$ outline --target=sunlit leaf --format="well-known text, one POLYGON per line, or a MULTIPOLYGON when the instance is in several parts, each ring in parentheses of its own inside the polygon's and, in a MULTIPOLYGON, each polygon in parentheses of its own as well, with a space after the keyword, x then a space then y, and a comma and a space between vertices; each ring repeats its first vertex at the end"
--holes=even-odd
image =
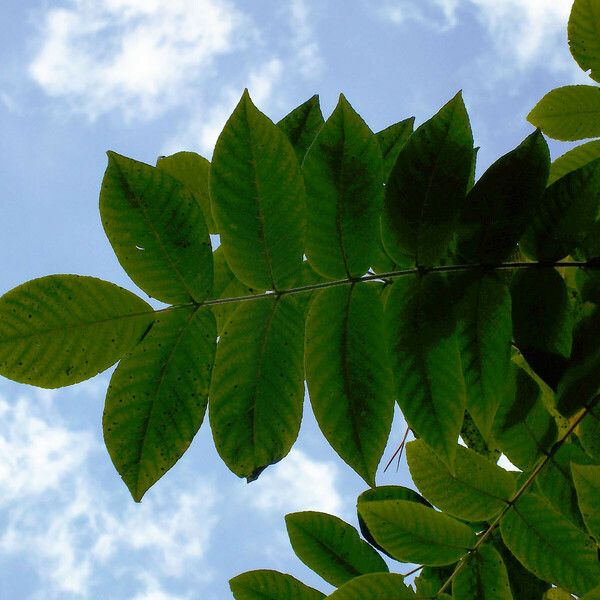
POLYGON ((589 76, 596 81, 600 81, 600 9, 597 2, 593 0, 574 0, 568 24, 568 37, 571 54, 584 71, 590 71, 589 76))
POLYGON ((193 152, 182 151, 169 156, 160 157, 156 165, 158 169, 164 171, 182 183, 194 196, 201 206, 202 211, 209 233, 214 234, 218 234, 212 215, 209 191, 209 182, 210 162, 200 155, 193 152))
POLYGON ((363 120, 342 95, 335 110, 320 131, 303 162, 303 170, 306 186, 308 209, 306 254, 312 267, 323 276, 333 279, 363 275, 370 266, 378 232, 383 197, 383 165, 380 148, 375 136, 363 120))
POLYGON ((246 90, 225 126, 216 144, 211 167, 210 188, 213 217, 220 232, 220 240, 229 266, 238 279, 250 287, 267 290, 287 289, 300 281, 304 246, 305 196, 301 173, 295 153, 285 134, 267 117, 254 106, 246 90))
POLYGON ((423 276, 398 279, 391 288, 386 304, 386 328, 392 356, 392 366, 399 405, 408 424, 418 437, 423 438, 447 464, 453 465, 457 441, 463 420, 466 398, 465 383, 463 377, 460 357, 450 305, 448 287, 440 275, 434 273, 423 276))
POLYGON ((276 125, 286 134, 296 153, 299 162, 301 164, 310 146, 324 123, 324 119, 320 107, 318 95, 314 95, 308 100, 293 110, 281 120, 276 125))
POLYGON ((529 493, 522 496, 502 520, 500 526, 502 537, 506 545, 525 567, 542 579, 560 586, 570 592, 581 595, 600 583, 600 564, 598 560, 596 544, 583 532, 554 510, 550 504, 539 496, 529 493))
POLYGON ((52 275, 27 282, 9 291, 0 298, 0 374, 16 381, 47 388, 57 388, 83 381, 105 370, 116 362, 137 343, 154 320, 154 311, 146 302, 130 292, 111 283, 96 278, 72 275, 52 275))
POLYGON ((407 459, 413 481, 421 493, 433 504, 450 515, 469 521, 484 521, 490 519, 499 513, 510 499, 515 490, 515 482, 511 474, 473 451, 461 446, 457 447, 454 475, 447 467, 422 440, 415 440, 406 446, 407 459))
POLYGON ((100 194, 100 212, 105 232, 121 265, 136 284, 149 295, 163 302, 171 303, 202 302, 210 293, 213 283, 212 249, 201 206, 192 193, 185 188, 179 181, 161 169, 133 160, 112 152, 108 152, 109 163, 105 173, 100 194))
POLYGON ((288 453, 298 434, 301 419, 304 393, 303 377, 304 315, 293 295, 242 303, 221 331, 212 378, 209 403, 209 416, 216 448, 226 465, 238 476, 253 480, 269 465, 278 461, 288 453))
POLYGON ((382 307, 376 284, 364 284, 336 287, 316 292, 310 307, 306 323, 306 378, 313 412, 323 433, 336 452, 370 485, 375 485, 375 472, 385 448, 392 422, 394 402, 391 370, 386 349, 382 307))
POLYGON ((456 227, 458 216, 463 205, 471 171, 473 142, 468 116, 460 92, 433 117, 417 129, 401 150, 387 181, 382 222, 383 243, 389 255, 399 263, 406 254, 413 257, 416 264, 429 266, 437 262, 445 253, 456 227))
POLYGON ((361 515, 378 544, 385 548, 388 553, 399 561, 434 566, 439 566, 453 563, 475 545, 476 537, 472 530, 466 525, 444 514, 417 503, 406 500, 384 500, 386 501, 361 503, 358 507, 361 515))
POLYGON ((505 565, 499 553, 489 544, 485 544, 469 557, 465 567, 454 579, 452 587, 452 600, 513 600, 509 582, 509 576, 505 565))
POLYGON ((406 587, 403 576, 395 573, 378 573, 376 574, 367 574, 351 580, 332 593, 327 598, 333 600, 383 600, 413 600, 414 594, 410 588, 406 587))
POLYGON ((527 118, 535 127, 539 127, 545 134, 555 139, 566 141, 570 141, 600 136, 600 88, 586 85, 570 85, 553 89, 543 97, 529 114, 527 118))
POLYGON ((296 555, 310 568, 332 585, 339 586, 353 578, 364 574, 378 572, 387 572, 389 569, 379 554, 368 544, 360 538, 356 529, 337 517, 325 513, 308 511, 288 514, 285 519, 290 541, 296 555))
POLYGON ((230 580, 229 584, 235 600, 320 600, 325 598, 325 594, 306 585, 290 575, 270 570, 255 570, 238 575, 230 580))
POLYGON ((572 172, 586 165, 596 159, 600 158, 600 140, 594 140, 575 147, 570 150, 553 161, 550 168, 550 172, 547 184, 549 186, 559 179, 572 172))
POLYGON ((107 395, 103 418, 104 439, 113 463, 128 487, 134 499, 139 502, 144 494, 185 452, 202 423, 207 406, 209 385, 216 347, 216 327, 213 315, 206 309, 185 308, 158 313, 154 324, 146 336, 119 364, 111 379, 107 395))

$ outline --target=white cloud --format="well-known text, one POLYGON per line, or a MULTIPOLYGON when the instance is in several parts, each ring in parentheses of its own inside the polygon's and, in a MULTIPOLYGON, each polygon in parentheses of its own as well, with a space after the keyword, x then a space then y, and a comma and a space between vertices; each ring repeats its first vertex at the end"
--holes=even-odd
POLYGON ((290 17, 290 24, 292 32, 292 46, 299 72, 306 78, 310 79, 319 75, 324 68, 319 47, 312 25, 312 21, 313 17, 306 0, 291 0, 287 7, 290 17))
POLYGON ((257 481, 249 485, 252 489, 248 490, 245 501, 262 511, 269 512, 274 512, 279 515, 300 510, 316 510, 338 515, 342 513, 344 506, 343 498, 338 491, 336 485, 339 475, 339 470, 336 464, 311 459, 303 452, 297 449, 292 449, 288 456, 279 463, 268 469, 261 475, 257 481))
POLYGON ((64 8, 51 8, 44 14, 40 47, 30 66, 30 74, 48 95, 67 100, 73 109, 82 111, 92 119, 103 113, 120 110, 126 118, 151 118, 179 104, 192 93, 193 87, 205 79, 211 72, 217 57, 235 50, 244 44, 245 19, 229 0, 172 0, 166 3, 153 0, 68 0, 64 8))
POLYGON ((459 24, 461 12, 472 10, 491 38, 492 42, 502 61, 510 61, 514 73, 514 68, 524 69, 542 64, 551 69, 567 69, 571 68, 566 51, 566 27, 573 0, 413 0, 389 0, 379 13, 396 24, 411 20, 429 24, 436 28, 449 29, 459 24))
POLYGON ((108 494, 94 472, 101 461, 98 454, 105 451, 93 439, 91 432, 71 430, 61 423, 53 408, 21 396, 13 405, 0 397, 0 513, 3 523, 0 539, 0 556, 19 557, 37 571, 43 586, 39 598, 98 597, 93 591, 100 577, 108 571, 115 578, 139 578, 142 600, 180 600, 180 596, 168 596, 160 586, 160 578, 185 577, 196 583, 210 580, 213 574, 206 562, 206 555, 217 520, 216 513, 217 495, 212 485, 197 477, 188 478, 182 486, 181 481, 165 481, 138 505, 127 496, 108 494), (146 574, 139 568, 147 563, 153 569, 146 574))

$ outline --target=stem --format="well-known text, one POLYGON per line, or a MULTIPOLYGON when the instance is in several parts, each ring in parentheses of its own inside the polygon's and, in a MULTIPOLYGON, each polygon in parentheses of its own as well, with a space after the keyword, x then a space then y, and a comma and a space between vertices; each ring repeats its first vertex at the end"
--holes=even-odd
POLYGON ((210 306, 238 302, 253 301, 273 297, 298 294, 339 286, 372 281, 392 280, 398 278, 413 275, 423 275, 431 273, 465 272, 479 270, 511 270, 552 268, 556 267, 565 268, 599 268, 596 264, 582 261, 548 262, 527 262, 521 261, 495 264, 473 264, 443 265, 428 267, 415 267, 377 274, 368 274, 358 278, 350 278, 321 282, 278 291, 269 291, 258 294, 253 294, 236 297, 213 299, 205 300, 201 305, 210 306))
POLYGON ((436 598, 446 590, 451 584, 453 580, 464 568, 468 560, 487 540, 503 518, 532 484, 545 465, 550 461, 583 419, 588 415, 600 398, 600 394, 593 398, 572 423, 567 431, 553 446, 546 456, 544 456, 532 471, 526 480, 509 501, 500 513, 481 536, 474 547, 460 559, 453 572, 436 594, 436 598))

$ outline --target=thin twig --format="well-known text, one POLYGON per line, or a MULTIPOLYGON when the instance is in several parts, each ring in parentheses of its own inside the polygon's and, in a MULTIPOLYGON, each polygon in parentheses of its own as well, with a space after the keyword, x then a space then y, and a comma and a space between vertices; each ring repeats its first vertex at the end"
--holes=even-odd
POLYGON ((405 433, 399 446, 390 459, 384 469, 385 473, 397 455, 398 455, 398 465, 402 454, 402 452, 408 435, 410 431, 410 427, 407 426, 405 433))

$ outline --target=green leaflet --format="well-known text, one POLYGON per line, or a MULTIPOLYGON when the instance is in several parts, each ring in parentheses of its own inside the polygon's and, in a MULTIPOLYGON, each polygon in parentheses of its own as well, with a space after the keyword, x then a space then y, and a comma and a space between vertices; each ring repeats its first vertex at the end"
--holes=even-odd
POLYGON ((393 168, 399 153, 413 132, 415 117, 410 117, 394 124, 375 134, 381 150, 383 161, 383 180, 387 181, 389 175, 393 168))
POLYGON ((468 117, 460 92, 432 118, 417 129, 401 150, 387 181, 382 222, 383 243, 389 255, 399 263, 409 254, 417 265, 429 266, 438 262, 446 252, 455 229, 458 216, 463 205, 471 169, 473 150, 473 140, 468 117))
POLYGON ((326 597, 332 600, 383 600, 413 600, 414 594, 410 588, 406 587, 403 576, 395 573, 379 573, 363 575, 348 582, 326 597))
POLYGON ((594 140, 575 147, 559 157, 551 164, 549 177, 547 184, 549 186, 559 179, 597 159, 600 158, 600 140, 594 140))
POLYGON ((566 141, 580 140, 580 139, 600 136, 600 88, 586 85, 570 85, 557 88, 547 93, 537 104, 527 117, 528 121, 536 127, 540 128, 545 134, 555 139, 566 141))
POLYGON ((155 322, 147 335, 119 364, 111 379, 107 395, 103 418, 104 439, 113 463, 129 489, 135 501, 139 502, 147 490, 175 464, 187 449, 203 421, 208 399, 208 393, 216 346, 216 324, 212 313, 207 309, 179 308, 157 314, 155 322))
POLYGON ((210 163, 208 160, 196 153, 182 151, 169 156, 159 158, 156 167, 172 176, 184 185, 194 196, 200 205, 209 233, 213 234, 217 234, 218 232, 212 216, 209 191, 209 181, 210 163))
POLYGON ((485 544, 468 559, 466 566, 454 579, 452 587, 452 600, 513 600, 506 567, 499 553, 489 544, 485 544))
POLYGON ((104 177, 100 194, 100 212, 106 234, 121 265, 136 284, 149 295, 163 302, 173 304, 179 303, 200 302, 207 298, 213 284, 212 250, 208 233, 200 205, 194 196, 176 179, 162 170, 122 156, 113 152, 108 152, 109 162, 104 177))
POLYGON ((313 296, 306 322, 306 378, 312 408, 320 428, 328 441, 344 461, 348 464, 371 486, 375 485, 375 473, 388 439, 393 417, 394 401, 392 383, 392 374, 386 349, 382 306, 377 284, 362 283, 357 285, 335 287, 319 291, 313 296))
POLYGON ((320 131, 302 163, 306 187, 308 211, 306 253, 311 266, 323 276, 334 279, 363 275, 370 267, 381 214, 383 188, 383 164, 379 145, 373 133, 342 94, 336 108, 320 131))
MULTIPOLYGON (((414 581, 417 593, 417 597, 435 597, 438 591, 452 574, 455 568, 453 564, 452 566, 440 567, 424 567, 419 573, 419 574, 414 581)), ((438 597, 442 599, 447 596, 443 595, 438 597)))
POLYGON ((468 448, 490 460, 495 463, 500 457, 501 453, 496 445, 492 435, 486 440, 480 432, 468 411, 465 411, 463 422, 460 433, 460 436, 468 448))
POLYGON ((366 490, 357 498, 357 513, 360 530, 364 538, 373 546, 381 552, 392 558, 390 554, 375 541, 361 515, 361 504, 368 502, 377 502, 387 500, 406 500, 414 502, 418 502, 428 507, 432 506, 421 496, 415 490, 401 486, 389 486, 380 486, 366 490))
POLYGON ((308 100, 293 110, 281 120, 276 125, 285 133, 296 153, 299 163, 301 164, 310 146, 324 123, 324 119, 320 107, 318 95, 314 95, 308 100))
POLYGON ((466 390, 466 406, 477 427, 485 440, 489 438, 495 415, 507 386, 511 364, 511 342, 512 338, 511 299, 507 286, 496 273, 469 273, 452 277, 448 282, 458 297, 455 303, 455 316, 457 324, 457 339, 459 347, 466 390))
POLYGON ((524 494, 502 520, 500 526, 501 534, 505 544, 524 566, 542 579, 560 586, 570 592, 581 595, 600 583, 600 566, 597 555, 597 547, 588 536, 553 509, 551 505, 542 498, 532 493, 524 494))
POLYGON ((230 268, 239 280, 252 288, 276 290, 285 289, 299 283, 304 245, 305 209, 305 196, 301 173, 295 153, 285 134, 269 119, 254 106, 246 90, 223 130, 216 144, 211 167, 210 188, 213 216, 220 233, 222 246, 230 268))
POLYGON ((424 276, 397 279, 392 286, 387 299, 385 311, 385 326, 389 342, 398 403, 408 424, 417 436, 425 440, 452 469, 456 448, 456 444, 463 420, 466 398, 465 386, 446 282, 440 275, 433 273, 424 276))
POLYGON ((406 453, 412 479, 419 490, 429 501, 449 515, 468 521, 483 521, 490 520, 502 510, 515 492, 515 481, 510 473, 471 450, 461 446, 457 447, 454 475, 449 471, 447 467, 422 440, 416 440, 407 444, 406 453))
POLYGON ((389 570, 386 564, 377 552, 368 544, 360 538, 356 529, 337 517, 325 513, 308 511, 289 514, 285 517, 288 534, 294 551, 300 560, 329 583, 335 586, 340 586, 351 579, 368 573, 385 572, 389 570))
MULTIPOLYGON (((214 272, 214 285, 211 297, 215 299, 240 297, 259 293, 265 290, 256 290, 245 285, 238 280, 232 272, 227 263, 222 246, 220 246, 213 252, 214 272)), ((211 309, 217 321, 217 331, 220 334, 224 326, 238 307, 238 302, 211 305, 211 309)))
POLYGON ((515 343, 529 364, 542 379, 555 390, 561 377, 565 370, 572 346, 572 313, 567 289, 564 280, 556 269, 549 268, 519 270, 514 274, 511 285, 513 332, 515 343))
POLYGON ((557 438, 557 428, 554 420, 545 408, 542 398, 543 391, 530 375, 520 367, 513 365, 510 389, 504 397, 496 415, 493 430, 493 436, 499 448, 515 466, 524 471, 528 471, 534 467, 541 456, 550 450, 557 438))
POLYGON ((583 358, 581 362, 573 361, 563 376, 558 386, 556 393, 556 406, 560 413, 569 418, 580 409, 588 405, 600 390, 600 349, 583 358))
POLYGON ((130 292, 111 283, 96 278, 73 275, 52 275, 27 282, 9 291, 0 298, 0 374, 22 383, 48 388, 57 388, 77 383, 94 376, 111 366, 136 344, 154 320, 154 311, 146 302, 130 292))
POLYGON ((582 599, 583 600, 600 600, 600 586, 597 586, 597 587, 587 593, 582 599))
POLYGON ((554 454, 539 473, 536 479, 537 488, 554 509, 565 517, 574 525, 583 530, 584 526, 579 507, 575 488, 571 474, 571 463, 588 464, 592 462, 578 446, 568 443, 561 446, 554 454))
POLYGON ((242 303, 222 330, 217 350, 212 378, 209 403, 209 416, 216 448, 226 465, 237 475, 252 481, 269 465, 278 461, 287 454, 297 437, 300 425, 304 393, 303 378, 303 343, 304 315, 294 296, 285 296, 277 299, 268 297, 257 301, 242 303))
POLYGON ((239 575, 228 581, 235 600, 320 600, 325 598, 325 594, 306 585, 290 575, 271 570, 254 570, 239 575))
POLYGON ((554 587, 546 591, 542 599, 543 600, 573 600, 573 596, 567 592, 559 588, 554 587))
POLYGON ((454 563, 464 554, 475 545, 476 537, 468 526, 444 514, 417 503, 406 500, 386 500, 377 502, 369 502, 358 504, 359 511, 373 537, 392 556, 399 561, 432 566, 440 566, 454 563))
POLYGON ((520 247, 526 255, 537 260, 553 262, 564 258, 584 241, 597 216, 600 205, 600 157, 569 173, 548 187, 541 202, 520 242, 520 247))
POLYGON ((575 0, 570 15, 568 26, 568 36, 570 51, 580 67, 585 71, 590 70, 589 76, 596 81, 600 81, 600 8, 595 0, 575 0))
POLYGON ((600 406, 596 405, 584 418, 581 422, 578 428, 578 435, 581 444, 589 456, 600 462, 600 406))
POLYGON ((571 463, 571 467, 573 479, 582 516, 588 530, 600 546, 600 506, 599 502, 600 494, 600 465, 588 465, 571 463))
POLYGON ((507 259, 515 250, 517 242, 525 230, 542 197, 548 176, 550 161, 548 146, 540 131, 536 131, 524 140, 518 147, 496 161, 475 184, 468 194, 461 216, 457 252, 463 261, 487 264, 497 264, 507 259))

